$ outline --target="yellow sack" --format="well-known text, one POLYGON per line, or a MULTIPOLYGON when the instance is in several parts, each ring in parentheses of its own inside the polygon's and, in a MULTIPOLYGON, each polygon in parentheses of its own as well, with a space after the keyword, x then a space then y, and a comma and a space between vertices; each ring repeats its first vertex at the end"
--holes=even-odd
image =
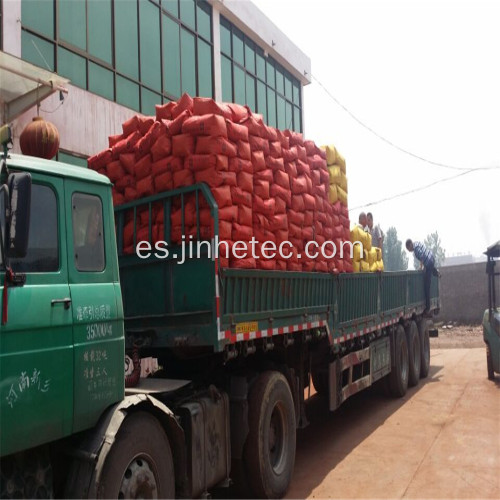
POLYGON ((371 267, 374 263, 378 262, 377 261, 377 253, 375 247, 374 247, 369 251, 367 251, 368 257, 367 259, 371 267))
MULTIPOLYGON (((359 262, 361 259, 361 246, 358 244, 354 245, 353 246, 353 262, 359 262)), ((352 235, 352 232, 351 233, 352 235)))
POLYGON ((358 261, 354 261, 352 262, 353 272, 355 273, 359 273, 361 270, 361 263, 358 261))
POLYGON ((346 173, 346 163, 344 158, 337 150, 336 152, 336 164, 340 166, 343 173, 346 173))
POLYGON ((376 251, 376 255, 377 255, 375 260, 377 261, 382 260, 382 250, 378 247, 373 247, 372 249, 376 251))
MULTIPOLYGON (((344 172, 340 172, 340 180, 339 184, 342 189, 347 193, 348 192, 348 188, 347 177, 344 172)), ((340 167, 339 168, 340 170, 340 167)))
POLYGON ((360 263, 361 272, 368 272, 370 271, 370 267, 367 261, 361 260, 360 263))
POLYGON ((338 201, 338 197, 337 186, 333 184, 329 186, 329 200, 332 204, 337 202, 338 201))
POLYGON ((370 233, 366 232, 364 233, 366 234, 364 246, 365 250, 370 251, 372 248, 372 237, 370 233))
POLYGON ((330 178, 330 184, 341 185, 341 179, 342 173, 339 165, 333 165, 328 167, 329 174, 330 178))
POLYGON ((383 260, 378 260, 380 261, 377 261, 378 270, 380 271, 384 271, 384 265, 383 260))
POLYGON ((334 145, 328 145, 324 146, 320 146, 322 147, 320 148, 326 152, 327 166, 333 165, 336 163, 337 153, 336 149, 334 145))
POLYGON ((347 195, 346 191, 339 186, 337 186, 338 199, 342 204, 347 205, 347 195))
POLYGON ((379 270, 378 263, 379 262, 373 262, 370 266, 370 272, 377 272, 379 270))

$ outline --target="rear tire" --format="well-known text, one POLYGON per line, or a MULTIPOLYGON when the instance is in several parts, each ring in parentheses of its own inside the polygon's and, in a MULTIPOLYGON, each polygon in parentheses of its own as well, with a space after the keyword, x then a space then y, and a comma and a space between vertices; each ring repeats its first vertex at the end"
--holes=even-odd
POLYGON ((491 352, 491 348, 490 348, 489 344, 486 344, 486 348, 487 366, 487 375, 489 380, 494 380, 495 376, 493 368, 493 364, 491 352))
POLYGON ((421 364, 421 346, 419 337, 418 328, 415 321, 411 321, 405 331, 407 339, 409 362, 409 375, 408 384, 410 387, 417 386, 420 378, 421 364))
POLYGON ((429 323, 426 319, 422 319, 418 324, 419 336, 420 337, 421 355, 420 378, 426 378, 428 375, 430 367, 430 351, 429 328, 429 323))
POLYGON ((249 432, 244 451, 244 457, 246 477, 251 479, 252 496, 259 498, 281 498, 287 491, 291 480, 295 461, 296 441, 296 425, 294 404, 290 388, 286 379, 281 373, 274 371, 269 371, 261 374, 251 389, 249 396, 249 432))
POLYGON ((163 429, 157 420, 149 413, 140 411, 127 416, 119 430, 115 441, 105 460, 97 493, 97 498, 175 498, 175 482, 173 461, 169 441, 163 429))
POLYGON ((398 324, 394 337, 394 359, 392 365, 392 369, 389 375, 389 382, 390 394, 394 397, 403 397, 406 393, 408 385, 408 377, 409 367, 408 350, 406 336, 402 326, 398 324))
POLYGON ((328 367, 325 369, 319 368, 319 369, 311 371, 311 376, 315 391, 321 396, 325 396, 328 395, 328 367))

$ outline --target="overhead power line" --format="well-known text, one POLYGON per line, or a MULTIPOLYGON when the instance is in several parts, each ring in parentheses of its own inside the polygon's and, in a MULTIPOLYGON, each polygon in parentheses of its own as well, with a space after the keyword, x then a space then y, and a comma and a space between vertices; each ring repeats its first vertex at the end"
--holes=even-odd
POLYGON ((499 169, 500 166, 468 167, 460 167, 430 160, 418 154, 412 152, 396 144, 380 134, 361 120, 353 113, 332 94, 321 81, 311 74, 311 76, 331 99, 341 108, 354 120, 360 125, 378 138, 392 147, 412 157, 432 165, 453 170, 462 171, 467 173, 472 171, 487 170, 499 169))
POLYGON ((399 193, 379 200, 355 207, 349 209, 349 211, 357 210, 379 204, 383 202, 388 201, 411 194, 427 189, 433 186, 477 171, 482 169, 471 169, 458 173, 454 175, 439 179, 431 183, 409 190, 405 192, 399 193))

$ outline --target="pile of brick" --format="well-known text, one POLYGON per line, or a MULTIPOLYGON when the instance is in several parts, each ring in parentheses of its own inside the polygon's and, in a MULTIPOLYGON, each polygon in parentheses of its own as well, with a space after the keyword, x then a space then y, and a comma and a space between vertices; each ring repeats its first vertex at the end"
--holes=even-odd
MULTIPOLYGON (((108 176, 113 183, 113 201, 118 205, 159 193, 199 183, 207 183, 219 208, 219 240, 227 241, 231 245, 236 241, 249 242, 253 236, 261 244, 265 241, 272 241, 278 246, 283 242, 290 242, 293 248, 286 244, 284 251, 290 258, 265 259, 260 245, 256 245, 256 258, 250 256, 243 259, 223 255, 220 260, 222 267, 255 268, 273 270, 332 272, 352 272, 352 263, 348 256, 339 257, 340 244, 350 238, 347 205, 343 200, 329 201, 331 173, 327 170, 327 153, 310 141, 304 141, 301 134, 287 130, 281 131, 266 125, 261 116, 251 112, 249 108, 235 104, 217 103, 211 99, 191 97, 185 93, 178 101, 156 107, 156 117, 134 116, 122 125, 123 134, 109 137, 109 148, 89 159, 89 167, 108 176), (331 260, 320 255, 313 260, 305 256, 305 244, 314 240, 320 247, 326 240, 335 242, 338 254, 331 260)), ((199 197, 199 224, 197 224, 195 195, 188 195, 184 201, 184 211, 177 197, 172 205, 170 243, 179 244, 182 236, 209 240, 214 234, 213 222, 208 205, 199 197)), ((154 208, 150 235, 149 212, 146 208, 137 212, 135 241, 149 240, 153 243, 164 238, 164 210, 159 206, 154 208)), ((124 246, 126 254, 134 251, 134 223, 131 210, 124 229, 124 246)), ((329 245, 326 250, 329 255, 333 248, 329 245)))

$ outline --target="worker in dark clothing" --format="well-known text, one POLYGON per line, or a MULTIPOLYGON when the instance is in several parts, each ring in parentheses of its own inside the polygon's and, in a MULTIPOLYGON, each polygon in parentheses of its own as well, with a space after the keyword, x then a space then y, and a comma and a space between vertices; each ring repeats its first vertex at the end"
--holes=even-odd
POLYGON ((407 239, 406 244, 407 251, 413 252, 418 261, 424 269, 424 288, 426 304, 426 308, 423 315, 428 316, 430 313, 430 287, 432 275, 440 277, 440 273, 435 266, 435 258, 431 251, 424 245, 420 242, 416 241, 414 243, 411 239, 407 239))

